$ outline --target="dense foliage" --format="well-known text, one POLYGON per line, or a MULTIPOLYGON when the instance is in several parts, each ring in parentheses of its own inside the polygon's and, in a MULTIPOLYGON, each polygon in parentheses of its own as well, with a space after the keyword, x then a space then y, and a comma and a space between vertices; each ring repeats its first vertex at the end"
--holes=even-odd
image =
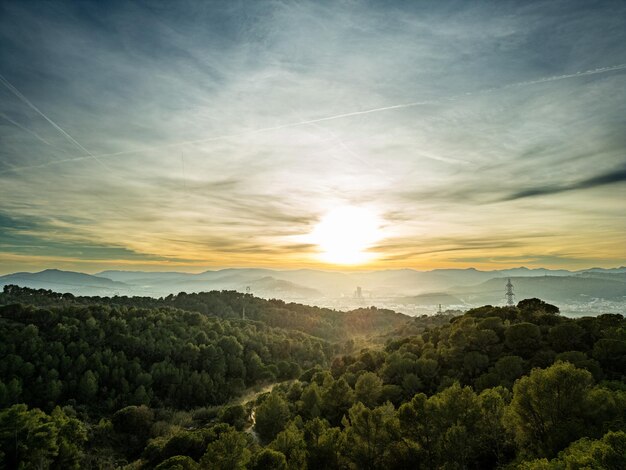
POLYGON ((216 291, 187 294, 183 292, 162 298, 117 296, 111 297, 91 297, 75 296, 69 293, 61 294, 49 290, 24 288, 8 284, 0 295, 0 305, 16 303, 31 304, 42 306, 106 305, 121 307, 148 308, 175 308, 226 319, 240 319, 245 315, 246 319, 261 321, 270 326, 299 331, 331 341, 339 341, 388 332, 405 324, 409 317, 395 312, 374 307, 358 309, 349 312, 345 312, 293 303, 289 303, 276 299, 267 300, 234 291, 216 291))
MULTIPOLYGON (((273 319, 285 314, 284 326, 310 314, 317 322, 319 311, 304 309, 291 317, 293 306, 260 300, 254 320, 241 321, 232 315, 191 306, 185 309, 139 303, 73 299, 34 292, 30 297, 35 305, 40 294, 46 308, 15 304, 0 307, 0 402, 0 456, 5 468, 79 468, 238 469, 433 469, 480 469, 497 468, 558 469, 581 468, 616 469, 626 468, 626 319, 616 314, 570 319, 560 316, 557 308, 534 298, 523 301, 516 307, 480 307, 462 315, 418 318, 386 330, 386 345, 374 344, 357 352, 302 332, 312 326, 277 328, 273 319)), ((368 309, 370 330, 379 333, 388 313, 368 309)), ((232 293, 211 293, 209 299, 238 298, 232 293)), ((345 339, 351 334, 339 331, 334 337, 345 339)), ((252 298, 238 297, 255 306, 252 298)))
POLYGON ((18 304, 0 307, 0 356, 4 358, 0 365, 0 405, 21 402, 48 409, 59 403, 84 406, 90 411, 107 412, 132 404, 185 408, 223 403, 249 386, 260 382, 297 377, 303 368, 326 364, 334 352, 331 344, 298 332, 272 328, 260 322, 231 321, 180 310, 115 307, 100 305, 42 309, 18 304))

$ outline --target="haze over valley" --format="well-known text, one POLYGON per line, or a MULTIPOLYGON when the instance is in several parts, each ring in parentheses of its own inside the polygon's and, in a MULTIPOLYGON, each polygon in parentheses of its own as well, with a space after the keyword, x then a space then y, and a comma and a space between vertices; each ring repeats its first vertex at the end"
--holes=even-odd
POLYGON ((597 268, 577 271, 518 268, 494 271, 480 271, 475 269, 418 271, 409 269, 360 272, 334 272, 308 269, 302 270, 278 270, 255 268, 211 270, 199 273, 126 271, 106 270, 93 275, 56 270, 46 270, 36 273, 17 273, 0 276, 0 286, 11 284, 38 289, 47 289, 80 295, 161 297, 182 292, 190 293, 215 290, 232 290, 244 293, 248 292, 263 298, 274 298, 343 310, 348 310, 365 306, 387 308, 410 315, 433 314, 439 309, 464 310, 485 304, 502 305, 506 304, 505 283, 511 278, 517 299, 538 297, 559 305, 563 313, 573 315, 626 312, 626 267, 609 269, 597 268))

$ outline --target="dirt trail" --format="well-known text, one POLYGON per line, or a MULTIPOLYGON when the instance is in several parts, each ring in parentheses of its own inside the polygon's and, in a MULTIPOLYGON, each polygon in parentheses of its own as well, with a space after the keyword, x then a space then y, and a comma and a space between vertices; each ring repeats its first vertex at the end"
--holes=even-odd
MULTIPOLYGON (((265 393, 272 391, 275 386, 282 384, 291 382, 293 380, 288 380, 286 381, 274 382, 263 387, 257 391, 251 390, 238 398, 232 403, 244 405, 252 401, 256 400, 257 397, 265 393)), ((260 438, 254 428, 256 421, 256 406, 252 408, 249 417, 249 424, 244 428, 244 432, 249 433, 258 444, 260 438)))
POLYGON ((260 389, 256 390, 254 387, 249 389, 243 394, 236 398, 230 403, 235 405, 239 404, 244 405, 249 402, 255 400, 259 396, 265 393, 269 392, 277 385, 284 383, 289 381, 277 381, 264 386, 260 389))

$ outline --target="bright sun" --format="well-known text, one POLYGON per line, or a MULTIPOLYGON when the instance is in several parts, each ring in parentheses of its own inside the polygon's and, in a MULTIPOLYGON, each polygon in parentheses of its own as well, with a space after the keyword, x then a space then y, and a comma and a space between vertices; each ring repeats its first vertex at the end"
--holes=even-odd
POLYGON ((380 231, 380 222, 374 213, 366 209, 348 206, 333 209, 322 218, 315 228, 311 235, 312 241, 318 245, 321 251, 320 258, 326 262, 336 264, 361 264, 371 260, 375 255, 367 250, 381 238, 380 231))

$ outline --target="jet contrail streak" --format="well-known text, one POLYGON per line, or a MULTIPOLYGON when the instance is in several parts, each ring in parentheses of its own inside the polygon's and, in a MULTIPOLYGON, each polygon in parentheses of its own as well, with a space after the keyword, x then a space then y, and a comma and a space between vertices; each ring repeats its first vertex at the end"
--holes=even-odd
POLYGON ((573 78, 602 73, 626 69, 626 64, 621 64, 613 66, 605 67, 588 70, 575 73, 543 78, 535 80, 520 82, 503 86, 501 89, 506 89, 508 88, 525 86, 573 78))
MULTIPOLYGON (((574 73, 542 78, 528 81, 523 81, 477 91, 464 93, 436 99, 417 101, 339 114, 284 124, 211 137, 210 138, 184 141, 147 148, 97 155, 93 155, 81 146, 29 102, 25 98, 21 98, 59 130, 93 158, 100 162, 99 158, 111 157, 141 153, 152 151, 211 142, 278 130, 296 127, 357 116, 381 112, 447 102, 456 100, 464 97, 491 93, 512 88, 522 87, 604 73, 626 69, 626 64, 617 65, 599 68, 574 73)), ((58 160, 49 163, 49 165, 86 159, 87 157, 77 157, 72 159, 58 160)), ((0 174, 11 171, 18 171, 22 169, 29 169, 35 167, 20 167, 2 171, 0 174)), ((0 75, 5 86, 9 86, 4 78, 0 75)))
POLYGON ((217 136, 209 138, 179 142, 157 147, 99 155, 99 157, 105 157, 123 155, 179 146, 191 145, 242 136, 300 126, 357 116, 386 111, 440 103, 448 101, 453 101, 459 98, 474 95, 482 94, 515 87, 521 87, 573 78, 626 69, 626 64, 621 64, 613 66, 605 67, 575 73, 543 78, 535 80, 519 82, 498 87, 483 90, 475 92, 469 92, 442 98, 418 101, 344 113, 325 117, 306 120, 269 127, 252 130, 243 131, 238 133, 217 136))
MULTIPOLYGON (((0 82, 19 99, 42 117, 78 148, 95 160, 102 166, 107 169, 110 168, 102 162, 99 158, 84 147, 57 124, 47 116, 36 106, 29 100, 17 89, 3 76, 0 73, 0 82)), ((54 163, 58 163, 62 161, 57 161, 54 163)))
POLYGON ((10 118, 4 113, 0 113, 0 116, 21 130, 31 135, 36 138, 36 139, 49 146, 54 147, 52 144, 40 136, 35 132, 23 126, 17 122, 10 118))

